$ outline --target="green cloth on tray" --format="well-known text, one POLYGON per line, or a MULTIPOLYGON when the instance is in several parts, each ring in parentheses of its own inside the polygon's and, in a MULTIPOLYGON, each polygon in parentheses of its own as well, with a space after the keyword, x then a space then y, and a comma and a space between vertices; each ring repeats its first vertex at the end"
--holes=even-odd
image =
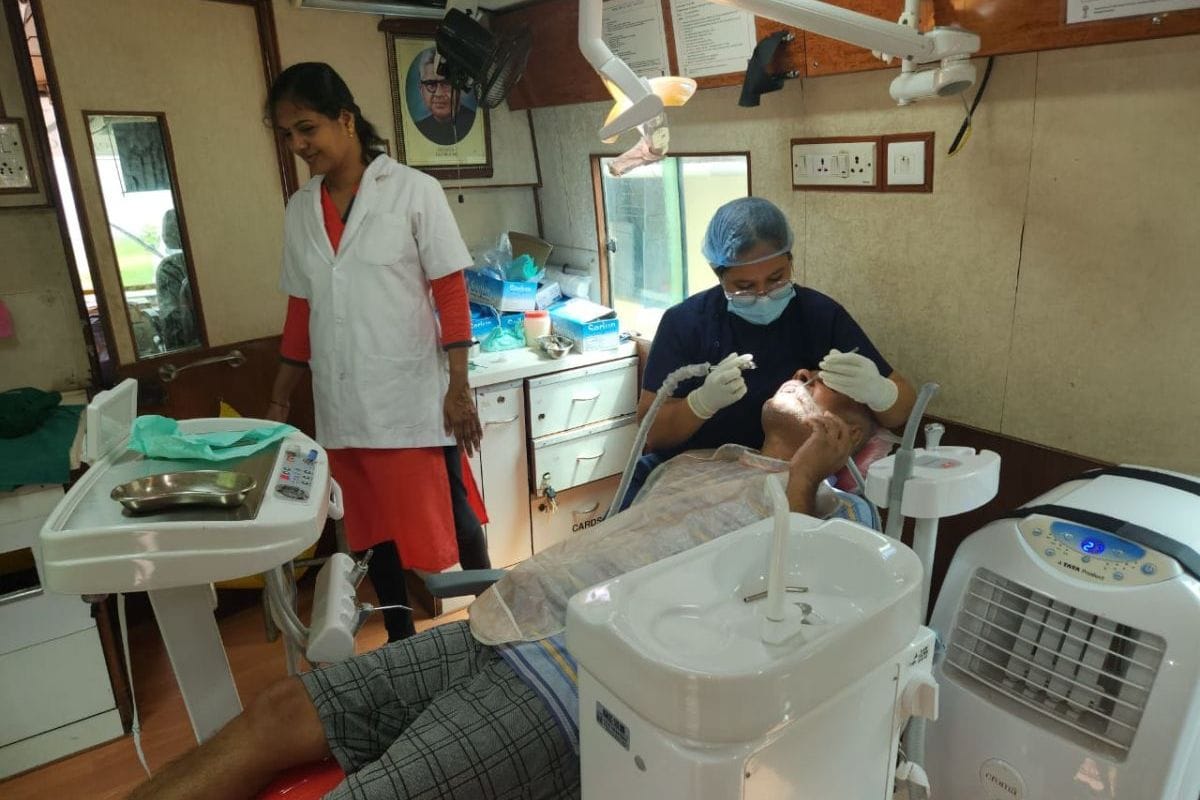
POLYGON ((181 433, 177 420, 155 415, 145 415, 135 419, 128 448, 152 459, 221 461, 249 456, 296 431, 293 426, 286 424, 268 425, 246 430, 235 430, 204 433, 181 433))

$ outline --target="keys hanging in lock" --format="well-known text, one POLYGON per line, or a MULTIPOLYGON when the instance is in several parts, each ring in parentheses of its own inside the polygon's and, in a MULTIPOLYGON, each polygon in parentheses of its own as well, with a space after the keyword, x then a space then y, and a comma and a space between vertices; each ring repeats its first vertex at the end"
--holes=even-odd
POLYGON ((550 484, 550 472, 545 472, 542 476, 539 488, 545 498, 545 505, 549 513, 556 513, 558 509, 558 504, 556 499, 557 493, 550 484))

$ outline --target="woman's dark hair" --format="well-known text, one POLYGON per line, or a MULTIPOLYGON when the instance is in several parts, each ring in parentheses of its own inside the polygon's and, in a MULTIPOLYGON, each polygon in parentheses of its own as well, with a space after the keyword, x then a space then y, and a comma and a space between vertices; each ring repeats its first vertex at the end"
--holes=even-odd
POLYGON ((269 90, 266 110, 269 121, 273 119, 275 109, 280 102, 289 101, 299 106, 311 109, 331 119, 337 119, 343 110, 349 111, 354 117, 356 134, 362 144, 362 156, 364 164, 370 163, 377 155, 386 151, 385 143, 373 125, 364 116, 345 82, 329 64, 318 62, 303 62, 292 65, 280 73, 269 90))

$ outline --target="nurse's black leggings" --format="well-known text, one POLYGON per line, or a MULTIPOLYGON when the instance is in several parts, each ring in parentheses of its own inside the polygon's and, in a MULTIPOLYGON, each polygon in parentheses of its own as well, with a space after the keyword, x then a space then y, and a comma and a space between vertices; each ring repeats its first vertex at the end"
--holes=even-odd
MULTIPOLYGON (((490 565, 485 536, 480 522, 469 502, 462 474, 462 460, 457 446, 443 447, 445 457, 460 563, 463 569, 488 569, 490 565)), ((368 575, 375 589, 380 605, 410 605, 402 564, 394 542, 390 539, 373 547, 373 554, 368 566, 368 575)), ((382 611, 390 643, 413 635, 415 631, 411 612, 399 609, 382 611)))

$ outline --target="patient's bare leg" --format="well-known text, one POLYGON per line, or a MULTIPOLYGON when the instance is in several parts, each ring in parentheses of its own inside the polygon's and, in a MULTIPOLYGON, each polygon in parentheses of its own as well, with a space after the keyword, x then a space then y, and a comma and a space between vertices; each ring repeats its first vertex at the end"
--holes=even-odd
POLYGON ((162 769, 129 796, 129 800, 233 800, 254 797, 280 770, 329 757, 330 753, 319 717, 299 679, 289 678, 272 686, 255 699, 251 706, 222 729, 216 736, 162 769))

